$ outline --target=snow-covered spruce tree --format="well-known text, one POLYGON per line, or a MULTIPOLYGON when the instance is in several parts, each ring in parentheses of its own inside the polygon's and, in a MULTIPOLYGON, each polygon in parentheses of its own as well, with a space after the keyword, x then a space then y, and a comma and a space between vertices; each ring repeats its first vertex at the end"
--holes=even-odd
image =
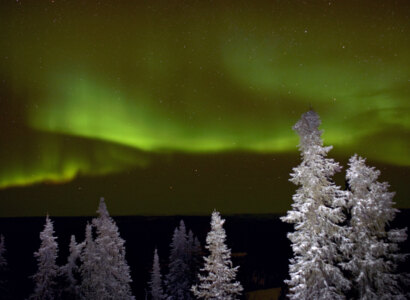
POLYGON ((179 228, 175 228, 174 233, 172 238, 170 254, 169 261, 169 271, 165 278, 165 283, 167 298, 169 300, 187 300, 192 299, 190 290, 189 271, 189 267, 187 263, 187 239, 186 228, 182 219, 180 222, 179 228))
POLYGON ((93 239, 92 225, 87 223, 85 234, 85 240, 82 244, 82 249, 80 257, 81 263, 80 269, 81 277, 81 283, 80 287, 81 299, 106 299, 105 284, 105 275, 103 272, 103 268, 100 263, 100 253, 97 251, 95 243, 93 239))
POLYGON ((91 222, 96 229, 95 250, 97 254, 100 274, 98 276, 104 276, 103 287, 102 287, 104 291, 98 299, 100 300, 109 299, 120 299, 124 300, 129 299, 134 299, 131 292, 130 284, 132 281, 130 274, 130 270, 125 258, 125 241, 120 237, 118 229, 114 221, 109 215, 104 199, 101 197, 97 213, 100 215, 91 222))
POLYGON ((289 266, 290 280, 285 281, 289 286, 290 292, 288 296, 292 299, 345 299, 344 292, 349 289, 350 283, 344 276, 338 265, 343 258, 340 252, 340 246, 346 239, 346 230, 341 224, 345 219, 346 193, 333 183, 331 179, 336 172, 340 171, 341 167, 333 159, 325 158, 332 147, 323 147, 321 132, 318 128, 321 122, 317 113, 312 110, 303 114, 301 118, 293 128, 300 137, 299 148, 301 152, 302 163, 292 171, 290 182, 300 186, 293 198, 292 210, 288 211, 287 216, 281 217, 282 221, 294 224, 294 232, 288 234, 294 255, 289 266))
POLYGON ((200 299, 204 299, 215 300, 219 299, 230 300, 237 299, 237 296, 240 295, 243 289, 241 285, 238 281, 234 282, 238 267, 232 267, 231 252, 225 243, 226 235, 223 225, 225 220, 221 219, 220 214, 215 211, 212 213, 211 226, 211 230, 208 234, 206 240, 206 247, 210 253, 209 257, 204 257, 205 265, 201 270, 206 273, 203 275, 199 275, 199 285, 195 285, 191 288, 195 296, 200 299))
POLYGON ((397 274, 398 263, 405 260, 405 255, 398 252, 398 244, 407 239, 406 229, 387 229, 388 225, 394 218, 398 210, 393 208, 393 201, 394 193, 388 191, 389 186, 387 182, 377 182, 380 172, 373 167, 366 166, 364 159, 355 155, 350 159, 346 177, 351 191, 349 199, 351 217, 350 222, 350 240, 353 246, 349 250, 349 262, 342 265, 346 270, 350 271, 353 278, 352 296, 357 299, 407 299, 402 293, 401 285, 410 284, 408 274, 397 274))
POLYGON ((190 230, 188 234, 187 245, 187 249, 188 259, 187 261, 189 269, 189 275, 190 286, 197 284, 198 284, 199 280, 198 275, 199 272, 202 259, 202 248, 200 243, 197 237, 196 238, 191 230, 190 230))
POLYGON ((32 276, 35 284, 35 288, 33 293, 29 299, 38 300, 49 300, 56 298, 56 280, 58 273, 58 267, 56 263, 58 249, 58 245, 54 236, 53 224, 48 215, 47 214, 45 228, 40 234, 41 244, 39 250, 33 254, 37 258, 38 268, 37 273, 32 276))
POLYGON ((0 298, 5 297, 6 289, 6 272, 8 265, 7 260, 5 256, 6 252, 5 239, 3 235, 0 235, 0 298))
POLYGON ((5 239, 3 235, 0 235, 0 271, 2 271, 6 268, 8 264, 6 258, 5 259, 6 248, 5 243, 5 239))
POLYGON ((63 280, 63 284, 61 298, 64 299, 79 299, 80 296, 79 273, 80 272, 79 265, 80 256, 82 248, 82 244, 77 244, 74 235, 72 235, 70 240, 69 249, 69 254, 66 265, 60 267, 59 272, 63 280))
POLYGON ((151 280, 149 283, 151 299, 154 300, 160 300, 165 299, 165 296, 163 291, 162 284, 161 274, 159 260, 157 249, 155 249, 154 253, 153 264, 153 268, 151 272, 151 280))

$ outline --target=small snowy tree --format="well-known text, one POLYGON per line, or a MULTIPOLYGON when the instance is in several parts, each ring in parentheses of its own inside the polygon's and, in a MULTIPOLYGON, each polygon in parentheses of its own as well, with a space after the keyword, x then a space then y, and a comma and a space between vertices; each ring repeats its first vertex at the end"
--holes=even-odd
POLYGON ((157 251, 157 249, 155 249, 154 253, 153 264, 153 268, 151 274, 151 281, 149 282, 151 299, 154 300, 160 300, 165 299, 165 296, 163 292, 161 275, 160 268, 159 259, 157 251))
POLYGON ((93 225, 96 229, 95 250, 97 260, 95 269, 98 270, 98 274, 94 274, 94 276, 98 277, 101 285, 98 288, 97 292, 99 296, 97 299, 101 300, 108 299, 120 299, 124 300, 129 299, 134 299, 131 292, 130 285, 131 281, 130 270, 125 258, 125 241, 120 237, 118 229, 114 221, 109 215, 106 205, 103 198, 101 198, 98 210, 99 217, 92 220, 93 225))
POLYGON ((189 278, 190 286, 191 286, 198 283, 199 282, 198 278, 198 274, 200 269, 202 248, 200 243, 197 237, 196 238, 191 230, 190 230, 188 234, 187 245, 187 262, 189 270, 189 278))
POLYGON ((346 197, 344 192, 331 181, 332 176, 341 169, 338 163, 326 157, 332 147, 323 147, 321 132, 318 128, 321 122, 317 113, 311 110, 303 114, 301 118, 293 128, 300 135, 300 142, 299 146, 302 158, 302 163, 292 171, 290 182, 300 186, 293 198, 292 208, 282 220, 286 222, 295 224, 295 231, 288 234, 294 255, 289 267, 290 279, 286 281, 290 288, 289 299, 344 299, 344 292, 349 288, 350 283, 344 276, 337 264, 344 258, 340 255, 340 246, 346 238, 346 230, 340 225, 345 219, 344 211, 346 204, 346 197))
POLYGON ((87 223, 85 234, 85 240, 82 245, 83 245, 82 250, 80 257, 81 263, 80 271, 81 275, 81 281, 80 290, 82 299, 103 299, 107 299, 103 297, 107 294, 105 293, 104 284, 105 280, 102 265, 101 267, 99 253, 97 252, 95 243, 93 239, 92 230, 92 225, 87 223))
POLYGON ((1 235, 0 238, 0 298, 5 297, 6 289, 6 272, 8 265, 5 255, 6 252, 5 239, 3 235, 1 235))
POLYGON ((187 261, 187 239, 186 228, 182 219, 180 222, 179 228, 175 228, 171 244, 171 248, 169 260, 169 271, 165 278, 165 282, 167 297, 168 300, 178 300, 182 299, 187 300, 192 299, 190 290, 189 271, 189 267, 187 261))
POLYGON ((221 299, 228 300, 237 299, 237 296, 240 295, 243 289, 239 282, 234 282, 238 267, 232 267, 231 252, 227 247, 225 243, 226 235, 223 225, 225 220, 221 219, 220 214, 215 211, 212 213, 211 226, 211 230, 208 234, 206 240, 206 247, 210 253, 209 257, 204 257, 205 265, 201 271, 206 272, 205 276, 199 274, 199 285, 194 285, 192 288, 194 295, 198 298, 213 300, 221 299))
POLYGON ((77 244, 74 235, 72 234, 69 246, 69 254, 66 265, 60 267, 59 273, 63 278, 64 284, 62 294, 62 298, 67 299, 78 299, 80 296, 80 288, 78 280, 79 274, 79 267, 78 263, 79 263, 82 246, 82 244, 77 244))
POLYGON ((7 261, 5 257, 6 249, 5 244, 5 240, 3 235, 1 235, 0 238, 0 271, 3 271, 7 266, 7 261))
POLYGON ((38 268, 37 273, 32 276, 35 284, 35 288, 33 293, 30 297, 30 299, 37 300, 49 300, 56 298, 56 280, 58 272, 58 267, 56 263, 58 247, 54 233, 53 224, 48 215, 47 214, 45 228, 40 234, 41 244, 39 250, 33 254, 37 258, 38 268))
POLYGON ((366 300, 375 299, 405 299, 401 289, 401 284, 409 284, 408 275, 397 273, 398 263, 405 260, 405 255, 398 253, 398 243, 403 242, 407 239, 406 229, 393 229, 387 230, 388 225, 394 218, 398 210, 393 208, 393 201, 394 193, 388 191, 389 186, 387 182, 377 182, 380 172, 374 168, 366 166, 364 159, 355 155, 350 159, 346 177, 351 191, 349 199, 351 217, 350 222, 350 240, 353 246, 348 249, 349 262, 342 265, 346 270, 350 271, 353 278, 353 297, 366 300))

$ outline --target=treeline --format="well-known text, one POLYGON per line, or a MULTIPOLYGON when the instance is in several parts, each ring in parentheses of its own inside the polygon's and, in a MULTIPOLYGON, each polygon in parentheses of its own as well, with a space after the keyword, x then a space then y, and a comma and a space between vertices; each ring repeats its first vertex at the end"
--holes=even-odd
MULTIPOLYGON (((33 300, 43 300, 60 299, 64 300, 87 299, 103 300, 114 299, 128 300, 135 299, 130 288, 131 279, 130 270, 125 258, 125 241, 121 238, 115 222, 109 215, 104 199, 101 198, 97 212, 98 216, 86 225, 84 241, 78 243, 74 235, 70 236, 69 253, 66 264, 57 266, 58 248, 57 239, 54 230, 52 221, 48 215, 43 230, 40 234, 40 248, 33 254, 37 261, 37 271, 32 277, 34 284, 34 290, 28 299, 33 300)), ((220 297, 227 299, 235 299, 235 295, 240 295, 243 289, 240 283, 235 280, 237 267, 232 267, 231 252, 225 244, 226 234, 223 228, 224 221, 216 211, 212 213, 211 230, 207 235, 205 248, 209 251, 209 257, 203 257, 204 252, 199 241, 190 229, 187 233, 183 219, 174 231, 170 248, 168 272, 162 279, 157 249, 154 250, 153 266, 151 274, 151 280, 147 283, 148 291, 145 298, 158 300, 163 299, 206 299, 220 297)), ((6 274, 7 266, 7 261, 5 257, 6 249, 3 235, 0 244, 0 274, 6 274)), ((7 280, 0 280, 0 295, 6 295, 7 289, 7 280)))

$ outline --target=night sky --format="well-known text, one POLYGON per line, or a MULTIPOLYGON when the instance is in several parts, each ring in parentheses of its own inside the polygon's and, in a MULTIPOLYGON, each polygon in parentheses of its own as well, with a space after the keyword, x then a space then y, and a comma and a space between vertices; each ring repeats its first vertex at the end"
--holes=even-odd
MULTIPOLYGON (((395 200, 400 208, 410 208, 410 1, 84 1, 1 1, 0 10, 0 216, 94 215, 99 197, 104 196, 111 214, 118 215, 210 214, 215 207, 224 214, 253 213, 284 213, 290 206, 295 188, 288 180, 291 169, 300 163, 297 149, 298 137, 290 128, 311 106, 321 115, 324 143, 335 147, 329 154, 345 165, 349 156, 357 153, 382 170, 382 180, 387 180, 397 194, 395 200)), ((343 173, 335 180, 344 186, 343 173)))

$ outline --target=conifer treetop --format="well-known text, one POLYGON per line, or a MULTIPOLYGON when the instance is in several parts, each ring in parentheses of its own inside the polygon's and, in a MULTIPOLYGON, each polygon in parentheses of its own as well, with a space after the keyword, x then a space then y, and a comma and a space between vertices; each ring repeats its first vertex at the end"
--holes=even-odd
POLYGON ((308 146, 317 145, 321 146, 323 143, 321 139, 321 135, 323 131, 318 129, 321 123, 319 115, 313 110, 310 110, 302 115, 301 118, 292 128, 293 130, 297 132, 300 137, 300 145, 299 145, 301 149, 308 147, 308 146))
POLYGON ((97 212, 100 215, 92 220, 92 225, 87 225, 86 232, 86 240, 82 258, 83 265, 81 271, 83 279, 82 284, 82 291, 86 296, 87 299, 97 299, 102 300, 115 299, 130 300, 134 299, 129 285, 132 280, 130 274, 130 270, 125 258, 125 242, 120 236, 118 228, 114 220, 110 217, 103 197, 101 198, 97 212), (92 229, 94 226, 96 234, 95 241, 92 237, 92 229))
POLYGON ((169 300, 183 299, 187 300, 191 299, 190 288, 188 257, 188 236, 187 236, 185 223, 181 219, 179 226, 175 228, 172 239, 170 252, 169 259, 169 271, 165 278, 166 292, 169 300))
POLYGON ((226 234, 223 225, 225 221, 221 217, 219 212, 215 211, 212 213, 211 226, 211 230, 208 234, 206 240, 206 247, 210 253, 208 257, 204 257, 205 265, 201 270, 206 273, 203 275, 199 275, 199 284, 192 287, 193 292, 196 297, 209 300, 219 299, 232 300, 237 299, 237 296, 240 295, 243 289, 239 281, 234 281, 238 267, 232 267, 231 255, 231 251, 227 246, 225 242, 226 238, 226 234))
POLYGON ((96 250, 96 246, 93 239, 92 230, 92 225, 89 223, 87 223, 85 231, 85 241, 82 243, 83 247, 80 258, 82 264, 80 268, 81 276, 82 279, 80 288, 82 297, 84 299, 97 299, 102 295, 98 292, 104 290, 104 284, 102 276, 99 275, 102 274, 102 268, 100 268, 99 260, 99 254, 96 250))
POLYGON ((344 209, 346 205, 346 193, 339 188, 332 180, 333 175, 341 169, 340 165, 332 159, 326 157, 332 146, 324 147, 321 137, 322 132, 318 128, 321 122, 317 113, 311 110, 302 115, 300 119, 293 128, 300 136, 299 148, 302 160, 299 166, 293 168, 290 181, 299 187, 293 197, 292 209, 288 211, 286 216, 282 217, 282 221, 294 224, 295 231, 288 233, 294 255, 289 266, 290 280, 284 281, 290 285, 290 299, 343 299, 343 293, 350 287, 350 283, 345 277, 337 265, 342 259, 338 249, 340 241, 344 240, 347 233, 341 225, 345 218, 344 209))
POLYGON ((58 272, 58 267, 56 263, 58 247, 54 233, 53 224, 48 215, 46 217, 46 223, 43 230, 40 234, 41 244, 39 250, 33 254, 37 259, 38 269, 36 274, 32 276, 35 283, 35 288, 34 292, 30 297, 30 299, 39 300, 50 300, 55 298, 56 294, 55 288, 56 284, 56 279, 58 272))
POLYGON ((6 251, 5 240, 4 236, 1 233, 0 238, 0 298, 7 290, 6 285, 7 279, 7 275, 6 273, 8 264, 5 255, 6 251))
POLYGON ((0 270, 4 270, 7 266, 7 261, 4 255, 5 255, 6 251, 5 243, 5 239, 3 235, 1 233, 0 238, 0 270))
POLYGON ((100 198, 99 206, 97 211, 99 215, 98 217, 93 219, 92 223, 95 226, 97 235, 95 239, 96 250, 99 256, 102 270, 105 272, 105 277, 103 280, 105 290, 106 289, 108 298, 114 295, 120 299, 134 299, 129 285, 132 281, 130 274, 130 270, 125 258, 125 241, 120 236, 118 228, 114 220, 110 217, 105 203, 104 198, 100 198))
POLYGON ((366 166, 366 159, 359 156, 356 154, 349 159, 349 168, 347 171, 346 177, 349 181, 349 185, 353 192, 360 192, 360 196, 364 196, 364 195, 372 183, 374 183, 378 178, 381 172, 373 167, 366 166))
POLYGON ((151 280, 149 283, 151 298, 153 300, 160 300, 165 299, 165 297, 162 286, 161 272, 160 269, 159 258, 157 249, 155 247, 153 262, 153 267, 151 273, 151 280))
POLYGON ((363 230, 369 228, 370 225, 377 227, 372 230, 380 232, 385 232, 385 228, 389 222, 393 220, 398 210, 393 207, 394 204, 393 199, 396 193, 388 191, 390 185, 386 182, 378 182, 380 171, 373 167, 366 166, 366 159, 356 154, 349 159, 349 169, 347 170, 346 179, 348 180, 352 193, 350 196, 350 205, 353 206, 353 212, 352 221, 356 222, 364 218, 368 219, 366 224, 363 224, 363 230))
POLYGON ((108 210, 106 205, 104 197, 101 197, 100 199, 99 206, 97 210, 97 214, 98 213, 100 217, 104 218, 108 218, 109 216, 108 210))
POLYGON ((398 209, 393 208, 393 201, 394 193, 388 191, 389 185, 385 182, 377 182, 380 171, 366 165, 366 160, 355 154, 349 161, 349 168, 346 175, 350 188, 349 199, 351 217, 350 224, 350 236, 351 246, 345 250, 350 258, 347 262, 342 264, 345 270, 350 271, 354 279, 353 292, 361 299, 405 299, 401 287, 410 285, 410 274, 399 274, 397 271, 399 263, 405 260, 407 255, 399 253, 398 244, 407 239, 406 229, 388 229, 389 222, 393 220, 398 209))
POLYGON ((76 279, 76 275, 78 275, 80 271, 79 263, 81 252, 84 244, 77 244, 76 240, 74 235, 72 235, 70 240, 69 249, 69 255, 67 259, 67 263, 61 267, 59 271, 61 275, 65 277, 66 282, 65 291, 66 292, 74 297, 79 296, 80 292, 80 288, 78 284, 78 280, 76 279))

